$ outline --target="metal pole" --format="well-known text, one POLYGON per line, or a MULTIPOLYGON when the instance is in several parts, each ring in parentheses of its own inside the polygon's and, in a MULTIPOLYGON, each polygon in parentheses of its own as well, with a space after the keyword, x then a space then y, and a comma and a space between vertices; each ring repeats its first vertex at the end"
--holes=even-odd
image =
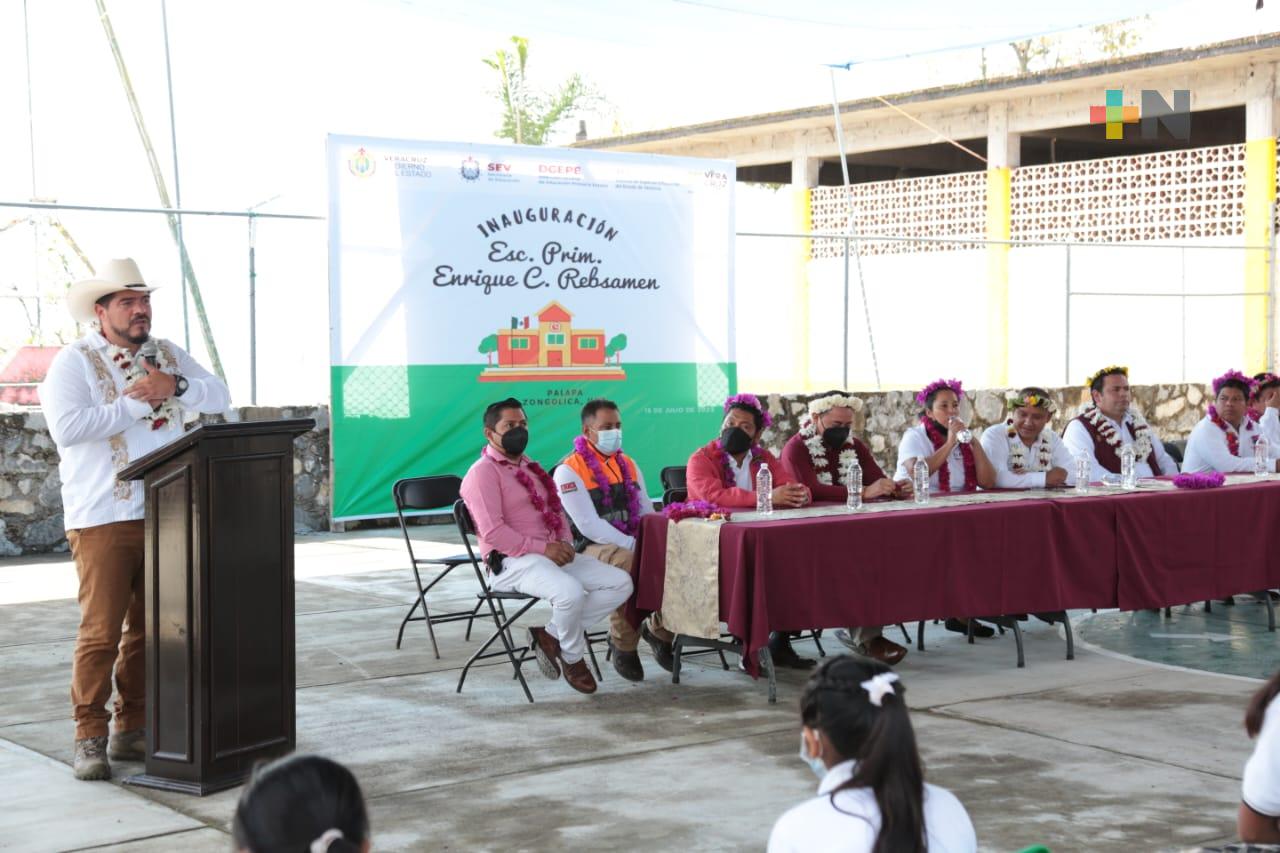
POLYGON ((256 225, 254 216, 251 214, 248 219, 249 301, 249 348, 251 405, 257 406, 256 331, 256 266, 255 259, 256 225))
MULTIPOLYGON (((34 136, 33 97, 33 90, 31 72, 31 57, 29 33, 28 7, 27 0, 23 1, 24 44, 26 77, 31 193, 31 200, 35 200, 37 196, 36 159, 34 136)), ((38 224, 31 220, 33 244, 33 274, 36 299, 36 323, 37 343, 43 343, 41 285, 39 255, 39 237, 38 224)))
POLYGON ((1276 276, 1275 272, 1277 239, 1275 225, 1277 204, 1273 201, 1271 205, 1270 227, 1271 233, 1268 252, 1269 266, 1269 293, 1266 300, 1267 304, 1267 371, 1275 372, 1278 367, 1276 358, 1275 323, 1276 311, 1275 307, 1276 295, 1276 276))
POLYGON ((1064 363, 1064 386, 1069 387, 1073 384, 1070 372, 1071 342, 1071 301, 1072 297, 1071 282, 1071 246, 1067 245, 1065 249, 1065 331, 1064 338, 1065 342, 1064 363))
MULTIPOLYGON (((178 152, 176 136, 176 125, 171 68, 169 35, 167 23, 167 0, 161 0, 162 23, 171 136, 171 143, 175 197, 174 202, 176 209, 182 209, 178 152)), ((180 248, 179 254, 184 346, 189 352, 190 348, 189 317, 187 289, 187 260, 185 252, 180 249, 184 247, 182 215, 177 213, 176 218, 177 243, 180 248)))
POLYGON ((842 390, 847 390, 849 386, 849 301, 849 239, 845 238, 843 242, 843 357, 842 390))

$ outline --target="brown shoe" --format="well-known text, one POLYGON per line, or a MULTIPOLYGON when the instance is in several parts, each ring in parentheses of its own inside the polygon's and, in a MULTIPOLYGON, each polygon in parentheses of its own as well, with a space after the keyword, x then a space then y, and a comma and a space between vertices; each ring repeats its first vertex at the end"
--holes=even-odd
POLYGON ((634 682, 638 682, 644 680, 644 670, 639 655, 635 650, 629 651, 622 651, 613 646, 611 641, 610 646, 613 666, 620 676, 626 680, 634 682))
POLYGON ((540 670, 546 678, 554 680, 560 678, 561 670, 556 660, 560 657, 560 647, 557 639, 553 637, 542 627, 529 627, 528 631, 530 647, 534 653, 540 670))
POLYGON ((111 779, 111 770, 106 753, 108 737, 104 735, 75 740, 73 771, 76 779, 87 781, 97 781, 111 779))
POLYGON ((565 681, 574 689, 581 693, 590 694, 596 692, 597 684, 584 658, 572 664, 561 660, 565 681))
POLYGON ((114 733, 110 735, 107 752, 109 759, 113 761, 126 761, 141 762, 145 760, 146 741, 144 729, 137 729, 132 731, 114 733))
POLYGON ((897 665, 906 655, 908 650, 904 647, 893 642, 882 636, 876 636, 856 650, 858 654, 878 661, 890 666, 897 665))

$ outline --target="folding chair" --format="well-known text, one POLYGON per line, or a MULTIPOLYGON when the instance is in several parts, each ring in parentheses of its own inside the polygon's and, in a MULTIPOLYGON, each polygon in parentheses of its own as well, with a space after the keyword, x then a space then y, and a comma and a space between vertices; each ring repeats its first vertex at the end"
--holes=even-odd
POLYGON ((400 479, 393 486, 393 496, 400 526, 409 555, 411 568, 418 592, 418 596, 400 624, 395 648, 400 649, 405 628, 409 622, 426 621, 435 659, 441 658, 432 626, 467 619, 466 638, 469 642, 473 622, 481 606, 479 601, 471 611, 457 611, 434 615, 430 614, 427 605, 426 594, 456 567, 469 562, 468 554, 457 554, 442 558, 416 558, 403 511, 451 508, 459 498, 461 478, 451 475, 400 479), (433 565, 444 567, 428 584, 423 585, 420 567, 433 565), (415 615, 420 607, 423 615, 415 615))
MULTIPOLYGON (((529 703, 535 702, 521 668, 533 651, 527 644, 516 644, 510 630, 511 626, 541 599, 524 593, 495 591, 488 584, 484 570, 472 542, 472 537, 478 537, 473 519, 463 500, 459 499, 454 503, 453 514, 456 525, 467 551, 467 558, 475 571, 481 592, 477 594, 477 607, 486 603, 496 627, 494 632, 468 660, 462 669, 456 691, 460 694, 470 668, 479 660, 506 656, 514 669, 514 679, 518 680, 529 703), (523 602, 515 613, 508 617, 504 605, 506 601, 523 602), (489 647, 501 638, 503 651, 488 652, 489 647)), ((585 633, 588 654, 598 680, 602 680, 602 674, 594 653, 593 644, 600 641, 601 635, 585 633)))

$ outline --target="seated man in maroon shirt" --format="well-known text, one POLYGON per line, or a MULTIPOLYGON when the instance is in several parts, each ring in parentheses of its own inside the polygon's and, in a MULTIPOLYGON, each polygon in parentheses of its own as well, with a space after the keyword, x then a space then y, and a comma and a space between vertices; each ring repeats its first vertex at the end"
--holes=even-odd
MULTIPOLYGON (((725 415, 721 436, 693 453, 687 463, 686 479, 689 499, 710 502, 722 507, 753 511, 756 506, 756 478, 762 466, 768 465, 772 478, 773 506, 780 508, 800 507, 813 502, 809 490, 797 482, 784 464, 757 443, 759 436, 771 423, 771 418, 757 397, 749 394, 739 394, 728 399, 724 406, 725 415)), ((816 661, 798 657, 786 633, 773 632, 769 644, 775 666, 804 669, 815 665, 816 661)))
MULTIPOLYGON (((833 394, 810 401, 808 418, 802 422, 800 431, 789 440, 782 451, 782 461, 811 492, 816 500, 845 502, 848 495, 846 484, 850 462, 856 455, 862 470, 862 500, 909 497, 912 493, 910 480, 896 482, 885 475, 865 443, 851 435, 855 402, 847 396, 833 394)), ((880 626, 864 626, 836 632, 837 639, 857 653, 893 666, 907 654, 906 648, 883 637, 880 626)))
POLYGON ((543 627, 529 627, 529 644, 544 676, 555 679, 562 675, 572 688, 586 694, 596 692, 596 683, 583 658, 587 650, 584 631, 607 616, 632 595, 632 582, 629 573, 574 549, 570 525, 552 477, 524 453, 529 438, 528 423, 520 401, 510 398, 488 406, 483 418, 486 446, 463 480, 460 493, 475 522, 481 555, 489 568, 491 589, 501 592, 516 591, 541 598, 552 607, 552 619, 543 627))

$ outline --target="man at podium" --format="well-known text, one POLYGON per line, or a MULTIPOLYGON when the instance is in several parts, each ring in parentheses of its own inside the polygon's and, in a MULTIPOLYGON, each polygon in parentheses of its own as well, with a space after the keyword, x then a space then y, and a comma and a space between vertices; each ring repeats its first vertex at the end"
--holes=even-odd
POLYGON ((73 661, 71 694, 75 727, 74 775, 81 780, 107 780, 112 775, 108 759, 139 762, 145 758, 144 495, 140 483, 117 481, 115 475, 132 461, 182 436, 185 413, 222 413, 229 405, 228 387, 172 342, 151 337, 151 290, 132 258, 103 263, 95 277, 74 283, 67 291, 67 308, 77 322, 88 327, 87 335, 58 352, 38 393, 59 454, 65 529, 79 578, 80 621, 73 661), (107 739, 113 669, 118 693, 114 708, 114 733, 107 739))

